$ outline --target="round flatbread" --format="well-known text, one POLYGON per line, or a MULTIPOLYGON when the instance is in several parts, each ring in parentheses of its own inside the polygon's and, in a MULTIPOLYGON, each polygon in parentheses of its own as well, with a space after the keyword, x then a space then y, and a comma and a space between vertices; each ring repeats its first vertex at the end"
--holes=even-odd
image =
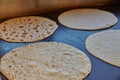
POLYGON ((59 22, 64 25, 70 28, 76 29, 89 30, 93 30, 102 29, 110 27, 116 23, 117 23, 118 20, 112 13, 105 11, 97 9, 77 9, 73 10, 67 11, 61 14, 58 18, 59 22))
POLYGON ((108 30, 106 31, 101 32, 97 33, 96 33, 88 37, 86 41, 86 47, 89 52, 93 55, 102 60, 115 66, 116 66, 120 67, 120 30, 108 30))
POLYGON ((0 38, 6 41, 15 42, 29 42, 41 40, 46 38, 53 34, 58 27, 58 25, 56 24, 57 23, 47 18, 36 16, 27 16, 25 17, 20 17, 8 20, 0 24, 0 38))
POLYGON ((10 80, 81 80, 87 76, 90 72, 91 68, 91 63, 89 59, 86 54, 79 50, 73 47, 63 43, 51 42, 40 42, 42 43, 30 44, 30 45, 15 49, 8 53, 4 56, 2 57, 1 62, 1 72, 10 80))

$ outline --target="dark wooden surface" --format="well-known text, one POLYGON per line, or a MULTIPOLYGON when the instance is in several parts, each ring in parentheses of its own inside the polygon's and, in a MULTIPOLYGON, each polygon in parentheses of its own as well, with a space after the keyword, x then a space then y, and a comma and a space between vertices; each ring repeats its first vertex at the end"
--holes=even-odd
MULTIPOLYGON (((90 54, 86 49, 84 44, 86 39, 88 36, 97 32, 104 31, 102 30, 116 29, 120 29, 120 22, 119 20, 117 24, 116 24, 110 28, 101 30, 92 31, 76 30, 68 28, 60 24, 57 19, 58 15, 62 12, 56 12, 58 13, 53 13, 41 15, 40 16, 48 17, 49 18, 56 21, 58 23, 59 27, 55 33, 51 36, 48 38, 44 40, 41 41, 54 41, 59 42, 66 43, 75 47, 81 50, 86 53, 89 57, 92 63, 92 68, 91 72, 85 80, 120 80, 120 68, 113 66, 104 62, 99 59, 98 59, 90 54)), ((29 44, 32 44, 30 43, 12 43, 1 40, 0 41, 0 57, 4 56, 5 54, 15 48, 29 44)), ((119 4, 114 4, 116 5, 109 5, 98 7, 97 8, 104 10, 109 11, 113 13, 117 16, 118 19, 120 19, 120 8, 119 4)), ((1 79, 4 80, 6 79, 1 79)))

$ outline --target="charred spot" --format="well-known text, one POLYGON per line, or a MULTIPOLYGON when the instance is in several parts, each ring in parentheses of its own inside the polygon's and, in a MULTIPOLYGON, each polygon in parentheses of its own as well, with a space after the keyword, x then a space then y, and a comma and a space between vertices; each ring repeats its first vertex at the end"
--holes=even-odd
POLYGON ((52 65, 52 67, 55 67, 55 65, 52 65))
POLYGON ((11 66, 8 67, 11 68, 11 66))

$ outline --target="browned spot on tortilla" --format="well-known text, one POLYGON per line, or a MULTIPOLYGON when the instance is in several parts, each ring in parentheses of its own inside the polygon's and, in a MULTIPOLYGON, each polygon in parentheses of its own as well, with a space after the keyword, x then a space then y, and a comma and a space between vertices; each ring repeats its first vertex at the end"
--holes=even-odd
POLYGON ((37 27, 32 28, 35 29, 37 29, 37 27))
POLYGON ((42 23, 41 26, 44 26, 42 23))
POLYGON ((45 28, 46 31, 49 29, 45 28))
POLYGON ((17 56, 17 54, 13 55, 16 56, 17 56))
POLYGON ((11 39, 9 37, 5 39, 11 39))
POLYGON ((21 37, 26 38, 24 37, 27 37, 22 35, 21 37))
POLYGON ((25 32, 22 34, 25 35, 29 33, 25 32))
POLYGON ((38 19, 35 19, 35 21, 38 21, 38 19))
POLYGON ((19 28, 23 28, 25 26, 19 26, 19 28))
POLYGON ((11 32, 10 35, 13 35, 11 32))
POLYGON ((53 24, 49 24, 49 26, 53 26, 53 24))
POLYGON ((50 34, 50 32, 47 32, 47 34, 50 34))
POLYGON ((3 36, 1 35, 0 35, 1 38, 3 36))
POLYGON ((3 31, 6 31, 6 29, 3 29, 3 31))
POLYGON ((48 21, 44 20, 45 23, 48 21))
POLYGON ((11 40, 16 40, 14 38, 11 40))
POLYGON ((15 30, 17 28, 12 28, 15 30))
POLYGON ((14 30, 12 33, 16 33, 14 30))
POLYGON ((9 23, 4 23, 6 25, 9 23))
POLYGON ((28 20, 29 21, 31 21, 30 17, 28 20))
POLYGON ((26 30, 23 29, 24 33, 27 33, 26 30))
POLYGON ((18 37, 18 35, 15 36, 18 37))
POLYGON ((6 26, 3 26, 3 28, 6 28, 6 26))
POLYGON ((55 67, 55 65, 52 65, 52 67, 55 67))
POLYGON ((20 41, 24 41, 22 38, 20 41))
POLYGON ((11 66, 8 67, 11 68, 11 66))
POLYGON ((33 35, 30 35, 30 37, 33 37, 33 35))
POLYGON ((4 34, 7 36, 8 34, 9 33, 4 34))
POLYGON ((29 24, 32 24, 34 22, 29 22, 29 24))
POLYGON ((36 32, 39 32, 39 30, 36 30, 36 32))
POLYGON ((39 25, 35 25, 38 27, 39 27, 39 25))

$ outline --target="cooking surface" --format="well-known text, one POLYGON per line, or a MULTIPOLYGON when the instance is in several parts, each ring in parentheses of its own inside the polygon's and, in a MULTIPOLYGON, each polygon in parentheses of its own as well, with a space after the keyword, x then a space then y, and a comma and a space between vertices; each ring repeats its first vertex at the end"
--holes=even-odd
MULTIPOLYGON (((104 62, 99 59, 98 59, 90 54, 86 49, 84 44, 87 37, 92 34, 98 32, 102 31, 104 30, 91 31, 77 30, 68 28, 60 24, 57 19, 58 15, 62 12, 56 12, 58 13, 53 13, 41 15, 42 16, 47 17, 53 20, 57 21, 57 22, 59 26, 59 27, 55 33, 51 36, 50 37, 43 40, 41 41, 53 41, 66 43, 75 47, 83 51, 88 55, 90 59, 92 64, 92 68, 91 72, 85 80, 120 80, 120 68, 113 66, 104 62)), ((30 43, 12 43, 1 40, 0 41, 0 57, 4 56, 5 54, 15 48, 29 44, 32 44, 30 43)), ((105 29, 103 30, 116 29, 120 29, 120 20, 119 22, 120 16, 120 8, 119 4, 117 5, 108 5, 100 7, 97 8, 104 10, 109 11, 116 15, 118 19, 118 23, 111 27, 112 28, 105 29)), ((7 79, 3 79, 1 80, 5 80, 7 79)), ((2 23, 2 20, 1 21, 2 23)))

